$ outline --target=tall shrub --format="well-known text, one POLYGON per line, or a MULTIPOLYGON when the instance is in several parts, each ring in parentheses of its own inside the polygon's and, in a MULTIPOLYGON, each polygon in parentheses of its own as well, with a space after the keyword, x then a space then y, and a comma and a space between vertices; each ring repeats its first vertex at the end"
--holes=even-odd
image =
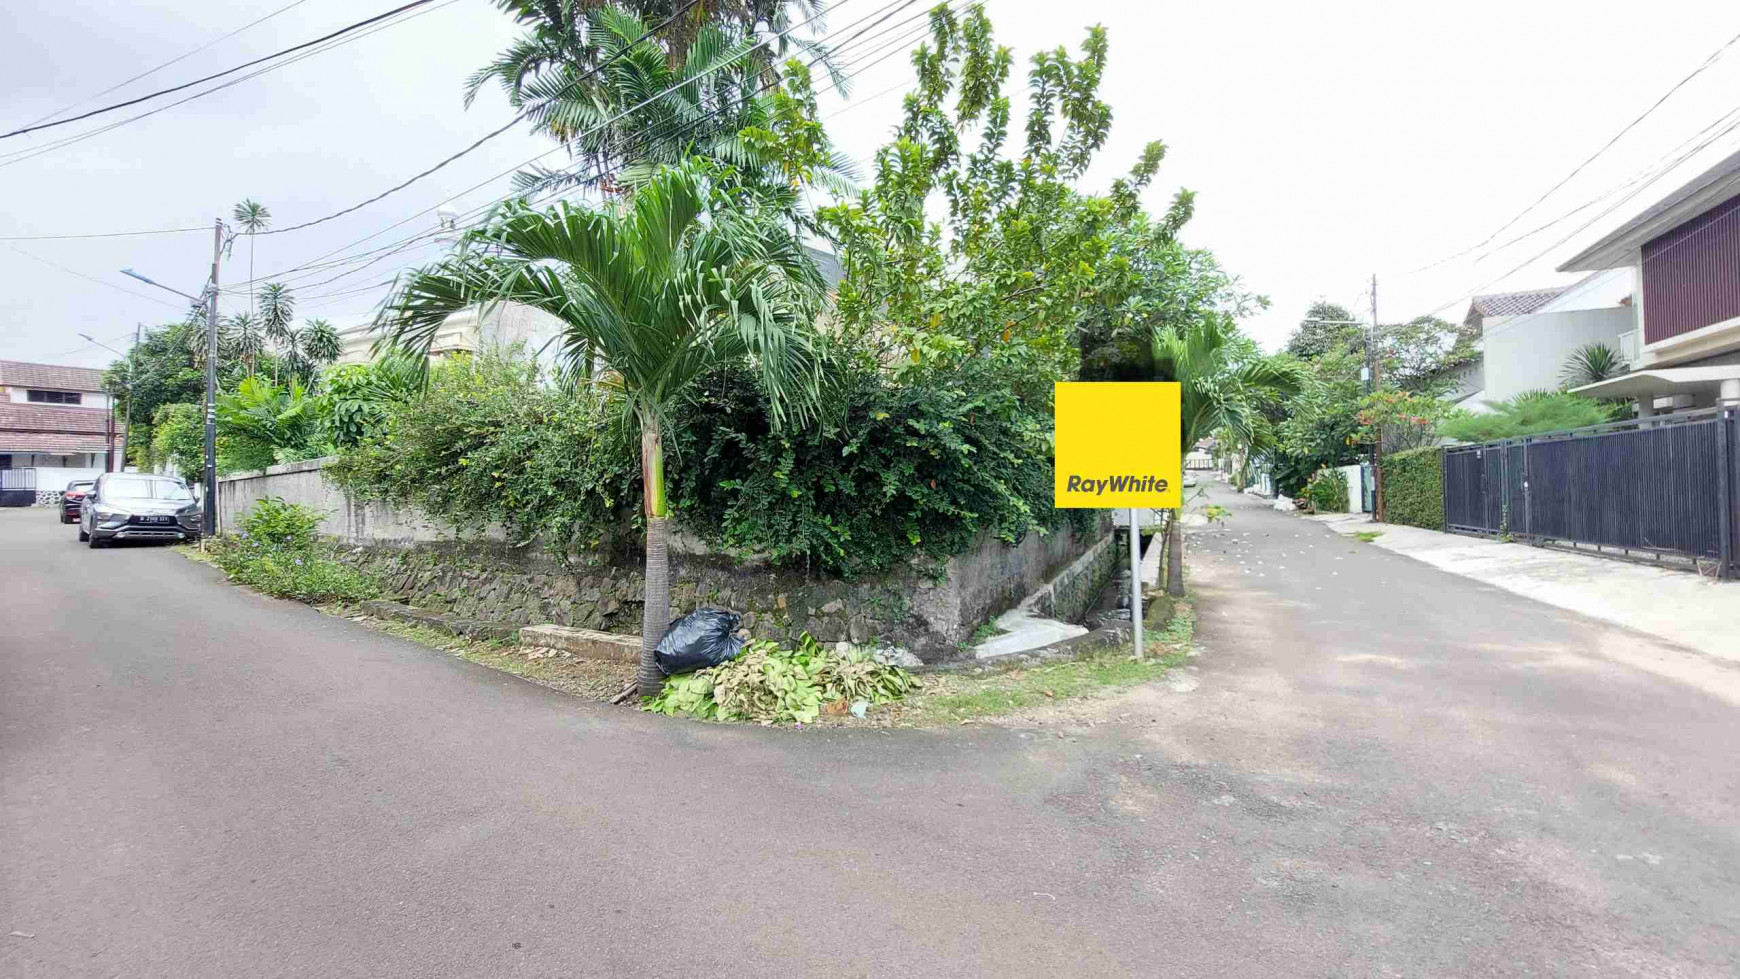
POLYGON ((1385 517, 1388 522, 1439 530, 1444 529, 1443 466, 1443 451, 1435 447, 1424 447, 1388 455, 1384 460, 1385 517))
POLYGON ((1049 402, 1022 398, 991 364, 972 359, 954 371, 913 370, 897 383, 876 369, 854 368, 830 390, 831 412, 818 424, 776 431, 768 424, 764 397, 745 370, 715 371, 678 417, 676 448, 684 463, 673 480, 673 504, 683 526, 717 544, 766 554, 787 564, 847 576, 881 572, 921 554, 940 560, 961 552, 986 531, 1010 543, 1061 525, 1074 512, 1053 509, 1049 402))

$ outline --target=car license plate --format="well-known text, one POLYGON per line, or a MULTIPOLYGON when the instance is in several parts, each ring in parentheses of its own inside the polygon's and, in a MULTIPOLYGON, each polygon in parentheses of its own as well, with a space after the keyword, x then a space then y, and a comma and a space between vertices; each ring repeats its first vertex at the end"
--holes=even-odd
POLYGON ((155 524, 166 524, 171 522, 172 518, 168 516, 154 515, 136 517, 140 523, 155 524))

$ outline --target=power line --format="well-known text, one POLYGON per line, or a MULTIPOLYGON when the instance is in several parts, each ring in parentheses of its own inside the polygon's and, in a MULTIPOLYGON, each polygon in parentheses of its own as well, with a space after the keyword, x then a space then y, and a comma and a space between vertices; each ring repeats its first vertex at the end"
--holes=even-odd
MULTIPOLYGON (((1541 251, 1500 276, 1473 290, 1436 308, 1429 315, 1434 315, 1475 295, 1481 294, 1484 290, 1525 268, 1633 199, 1664 176, 1678 168, 1683 163, 1740 126, 1740 118, 1683 154, 1669 165, 1663 168, 1623 197, 1541 251)), ((1680 244, 1676 243, 1664 252, 1680 244)))
POLYGON ((8 244, 9 249, 25 257, 79 278, 137 297, 178 309, 184 309, 180 305, 146 294, 136 292, 132 290, 94 277, 40 257, 8 244))
POLYGON ((64 119, 20 128, 0 135, 1 139, 68 124, 134 105, 218 79, 250 67, 274 60, 333 39, 429 3, 434 0, 412 0, 410 2, 386 12, 352 24, 323 36, 188 82, 64 119))
MULTIPOLYGON (((553 153, 563 150, 568 144, 562 143, 506 170, 491 176, 463 190, 364 237, 319 256, 307 263, 280 271, 264 278, 273 279, 312 267, 322 259, 355 246, 401 226, 491 182, 514 173, 553 153)), ((697 83, 700 78, 684 80, 628 109, 622 111, 588 132, 588 135, 601 131, 608 126, 683 87, 697 83)), ((813 16, 802 21, 795 23, 786 29, 761 41, 738 55, 733 61, 738 60, 764 45, 797 29, 815 18, 813 16)), ((486 210, 514 197, 512 193, 471 209, 466 213, 471 214, 486 210)), ((909 7, 918 0, 896 0, 881 9, 909 7)), ((723 69, 733 62, 725 62, 710 69, 706 74, 712 74, 723 69)), ((690 128, 720 111, 716 110, 690 124, 690 128)), ((853 23, 859 23, 875 14, 871 14, 853 23)), ((646 139, 657 138, 656 134, 647 134, 646 139)), ((851 0, 841 0, 837 7, 851 0)), ((432 235, 441 232, 418 233, 432 235)))
POLYGON ((1700 65, 1674 85, 1646 110, 1622 129, 1590 156, 1528 206, 1477 244, 1442 261, 1451 260, 1483 247, 1512 226, 1580 173, 1650 115, 1679 90, 1713 64, 1740 40, 1738 33, 1705 59, 1700 65))
POLYGON ((182 54, 98 92, 76 101, 32 121, 31 125, 56 117, 71 109, 119 89, 201 52, 308 1, 295 0, 293 2, 182 54))
POLYGON ((0 236, 0 241, 29 241, 112 238, 173 234, 200 231, 209 233, 210 227, 197 227, 101 233, 18 236, 0 236))
MULTIPOLYGON (((356 266, 321 281, 307 284, 301 288, 315 288, 345 278, 406 250, 434 243, 431 239, 435 239, 477 226, 475 223, 464 228, 446 227, 416 233, 384 246, 331 262, 316 260, 264 277, 269 280, 279 280, 300 270, 306 274, 347 265, 356 266)), ((625 158, 630 157, 657 141, 680 138, 728 109, 730 105, 720 105, 699 117, 686 123, 667 124, 664 129, 637 134, 609 153, 625 158)), ((916 0, 895 1, 849 24, 848 29, 882 14, 881 18, 850 37, 830 53, 843 54, 867 32, 885 22, 896 13, 911 6, 916 0)), ((857 57, 863 58, 917 37, 929 29, 927 24, 902 30, 900 26, 929 15, 927 10, 906 19, 889 29, 888 35, 891 39, 873 45, 857 57)), ((358 244, 441 206, 493 180, 514 172, 542 157, 563 147, 557 146, 509 170, 490 178, 435 205, 350 244, 358 244)), ((491 200, 469 209, 455 219, 456 226, 459 219, 467 218, 486 212, 515 195, 511 194, 505 197, 491 200)), ((592 131, 599 131, 654 100, 668 94, 678 86, 673 88, 617 115, 592 131)), ((595 181, 620 170, 627 165, 627 161, 611 168, 599 167, 598 171, 585 179, 595 181)), ((868 68, 897 52, 891 50, 868 63, 857 66, 850 75, 868 68)), ((338 296, 368 291, 377 285, 353 290, 344 290, 312 297, 338 296)), ((770 79, 761 83, 760 87, 748 97, 753 98, 770 89, 776 82, 770 79)), ((856 102, 829 115, 837 115, 861 103, 856 102)), ((546 191, 546 195, 566 196, 563 191, 546 191)), ((972 4, 956 1, 956 6, 964 8, 972 4)), ((835 90, 841 87, 830 78, 829 82, 835 90)), ((891 89, 880 93, 877 97, 888 94, 891 89)), ((783 34, 802 25, 798 23, 783 34)), ((379 285, 391 285, 392 279, 379 285)), ((348 245, 334 251, 343 251, 348 245)), ((819 58, 811 61, 812 67, 819 58)))
POLYGON ((380 24, 365 32, 344 37, 259 70, 193 94, 177 101, 98 128, 37 147, 28 147, 0 155, 0 167, 10 166, 94 137, 206 96, 211 95, 265 74, 363 38, 456 3, 459 0, 447 0, 435 6, 420 10, 397 21, 380 24))
MULTIPOLYGON (((278 234, 302 229, 323 223, 353 212, 378 201, 438 171, 475 150, 485 143, 507 131, 535 110, 529 108, 519 113, 502 126, 484 135, 463 149, 405 180, 355 205, 314 220, 284 228, 267 230, 262 234, 278 234)), ((577 85, 594 76, 627 54, 644 41, 676 20, 700 1, 690 0, 664 21, 649 29, 611 57, 570 82, 553 98, 560 98, 577 85)))

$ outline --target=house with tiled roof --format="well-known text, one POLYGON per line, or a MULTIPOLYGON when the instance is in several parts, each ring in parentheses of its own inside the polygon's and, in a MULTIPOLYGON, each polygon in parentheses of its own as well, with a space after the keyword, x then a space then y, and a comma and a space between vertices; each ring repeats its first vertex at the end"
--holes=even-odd
POLYGON ((1462 322, 1481 331, 1477 357, 1455 366, 1446 378, 1450 388, 1445 397, 1477 412, 1528 390, 1557 390, 1566 360, 1580 347, 1599 343, 1619 351, 1625 336, 1636 328, 1633 306, 1634 278, 1628 268, 1598 272, 1570 285, 1474 296, 1462 322))
POLYGON ((36 502, 39 496, 61 491, 69 481, 93 477, 109 468, 110 452, 118 463, 124 450, 122 434, 113 425, 110 396, 103 390, 101 370, 66 366, 0 360, 0 492, 10 504, 36 502))

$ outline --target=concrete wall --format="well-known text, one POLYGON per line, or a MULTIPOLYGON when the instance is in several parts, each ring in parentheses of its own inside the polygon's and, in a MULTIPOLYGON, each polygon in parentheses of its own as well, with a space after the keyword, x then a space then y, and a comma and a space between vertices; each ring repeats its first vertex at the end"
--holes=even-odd
MULTIPOLYGON (((1101 515, 1092 531, 1080 535, 1067 526, 1049 534, 1034 533, 1013 547, 988 535, 966 552, 939 564, 922 560, 884 576, 848 581, 820 579, 707 553, 695 542, 672 556, 673 616, 713 603, 744 613, 746 626, 759 638, 791 639, 804 630, 825 641, 889 641, 907 647, 929 662, 952 657, 981 624, 1010 608, 1067 570, 1058 603, 1061 614, 1089 601, 1105 579, 1098 563, 1078 561, 1111 538, 1109 520, 1101 515)), ((413 604, 470 617, 523 624, 546 622, 632 633, 639 632, 643 583, 640 559, 602 554, 553 555, 534 545, 522 547, 508 543, 499 528, 464 531, 415 511, 355 502, 325 481, 320 470, 329 460, 311 460, 221 478, 218 492, 220 531, 232 532, 258 500, 275 496, 322 512, 321 535, 332 539, 346 560, 373 571, 386 581, 388 590, 413 604)))
POLYGON ((1619 350, 1619 335, 1635 328, 1633 309, 1623 307, 1530 314, 1518 317, 1497 317, 1486 319, 1483 329, 1483 356, 1486 388, 1483 401, 1492 402, 1504 401, 1524 391, 1536 389, 1557 390, 1561 368, 1572 352, 1585 344, 1602 343, 1619 350))
POLYGON ((1357 464, 1338 467, 1346 481, 1348 493, 1348 508, 1346 512, 1355 513, 1363 511, 1363 467, 1357 464))
MULTIPOLYGON (((414 510, 405 510, 378 503, 358 503, 342 490, 326 482, 321 471, 331 458, 309 460, 270 467, 262 471, 236 473, 219 479, 217 522, 221 532, 232 532, 260 498, 275 497, 312 508, 323 515, 319 533, 352 544, 387 544, 450 543, 460 538, 459 529, 414 510)), ((486 528, 463 535, 468 539, 503 540, 500 528, 486 528)))

